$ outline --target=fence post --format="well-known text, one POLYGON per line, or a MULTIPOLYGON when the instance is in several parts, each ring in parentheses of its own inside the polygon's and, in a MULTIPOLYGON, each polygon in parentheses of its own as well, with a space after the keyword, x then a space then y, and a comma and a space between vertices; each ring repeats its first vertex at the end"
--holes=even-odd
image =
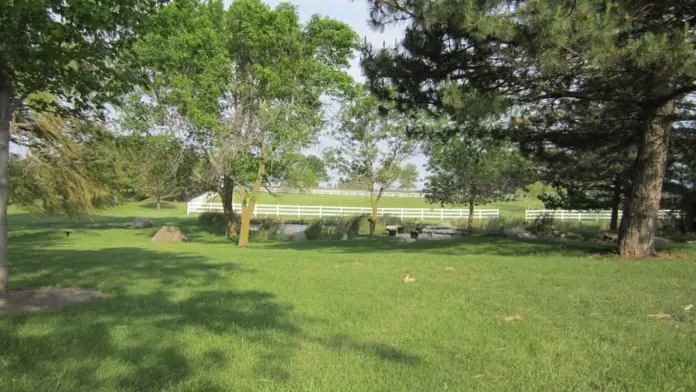
POLYGON ((564 210, 561 210, 561 221, 564 221, 564 210))
POLYGON ((580 210, 578 213, 578 221, 581 222, 582 220, 582 213, 580 210))
POLYGON ((444 220, 443 209, 440 209, 440 213, 441 221, 442 221, 444 220))
POLYGON ((480 221, 482 218, 482 210, 479 210, 478 212, 479 218, 480 221))
POLYGON ((404 210, 402 207, 401 212, 401 218, 403 221, 404 217, 404 210))
POLYGON ((322 206, 319 206, 319 218, 322 218, 322 206))
POLYGON ((342 216, 343 214, 343 208, 341 205, 339 215, 342 216))
POLYGON ((298 218, 301 217, 301 210, 299 204, 297 207, 297 214, 298 218))
POLYGON ((279 211, 279 207, 281 206, 277 205, 276 206, 276 214, 278 218, 280 216, 279 211))
POLYGON ((421 209, 421 221, 425 220, 424 219, 424 209, 421 209))
POLYGON ((191 214, 190 213, 190 203, 187 203, 187 215, 191 214))

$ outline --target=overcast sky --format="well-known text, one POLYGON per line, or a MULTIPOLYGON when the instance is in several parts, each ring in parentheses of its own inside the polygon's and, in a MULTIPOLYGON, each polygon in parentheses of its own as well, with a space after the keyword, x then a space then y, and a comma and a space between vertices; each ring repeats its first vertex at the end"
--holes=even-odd
MULTIPOLYGON (((385 43, 389 46, 393 46, 395 41, 403 38, 403 30, 398 27, 387 28, 382 32, 377 32, 370 28, 367 22, 369 18, 368 6, 365 0, 291 0, 287 1, 277 0, 263 0, 273 8, 283 2, 289 2, 297 6, 302 21, 306 22, 314 14, 331 17, 349 24, 360 36, 366 38, 368 42, 380 47, 385 43)), ((410 160, 418 166, 420 173, 418 187, 422 187, 422 178, 425 174, 426 158, 420 155, 410 160)), ((352 63, 350 73, 356 80, 361 82, 365 80, 359 65, 359 61, 357 57, 352 63)), ((320 141, 320 145, 326 145, 331 143, 330 139, 324 137, 320 141)), ((322 147, 310 149, 311 153, 318 154, 322 147)), ((225 4, 229 5, 233 0, 225 0, 225 4)))

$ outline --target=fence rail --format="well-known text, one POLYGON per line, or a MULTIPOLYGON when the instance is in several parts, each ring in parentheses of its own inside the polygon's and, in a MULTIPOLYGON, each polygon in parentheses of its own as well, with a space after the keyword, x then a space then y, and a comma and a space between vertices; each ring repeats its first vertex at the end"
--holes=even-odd
MULTIPOLYGON (((368 196, 371 194, 367 191, 355 190, 329 189, 300 189, 278 188, 270 188, 269 190, 274 193, 293 194, 310 194, 317 195, 350 196, 368 196)), ((386 191, 382 193, 382 197, 394 197, 417 198, 424 198, 424 192, 390 191, 386 191)))
MULTIPOLYGON (((256 204, 254 212, 254 216, 271 216, 320 217, 367 214, 371 213, 371 207, 314 206, 292 205, 272 205, 256 204)), ((468 209, 428 209, 406 208, 378 208, 378 216, 388 215, 403 218, 433 219, 446 220, 467 218, 469 213, 468 209)), ((188 202, 187 207, 187 215, 205 212, 223 212, 222 203, 208 202, 188 202)), ((474 219, 484 219, 499 218, 499 210, 495 209, 485 210, 479 209, 474 211, 474 219)), ((233 209, 237 211, 241 210, 241 204, 233 204, 233 209)))
MULTIPOLYGON (((526 210, 525 215, 525 220, 529 221, 544 216, 549 216, 562 221, 570 220, 579 221, 594 221, 611 220, 611 211, 589 211, 567 210, 526 210)), ((679 212, 674 212, 670 210, 659 210, 659 218, 662 219, 666 216, 674 215, 675 213, 678 217, 679 212)))

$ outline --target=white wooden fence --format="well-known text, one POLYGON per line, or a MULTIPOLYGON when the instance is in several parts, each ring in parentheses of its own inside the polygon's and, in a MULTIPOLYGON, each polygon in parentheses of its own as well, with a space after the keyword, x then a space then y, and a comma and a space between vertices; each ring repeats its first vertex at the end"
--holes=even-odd
MULTIPOLYGON (((254 215, 259 216, 314 217, 322 217, 367 214, 371 213, 371 207, 314 206, 294 205, 271 205, 257 204, 254 211, 254 215)), ((468 209, 428 209, 406 208, 378 208, 378 216, 396 216, 402 218, 408 218, 450 220, 454 219, 467 218, 469 213, 468 209)), ((222 203, 192 201, 187 204, 187 215, 205 212, 223 212, 222 203)), ((484 210, 476 209, 474 219, 484 219, 499 218, 499 210, 495 209, 484 210)), ((233 208, 236 212, 241 210, 241 204, 233 204, 233 208)))
MULTIPOLYGON (((367 191, 357 190, 329 189, 299 189, 277 188, 270 188, 269 190, 274 193, 289 194, 311 194, 316 195, 349 196, 368 196, 371 194, 367 191)), ((394 197, 417 198, 424 198, 424 192, 392 191, 386 191, 382 193, 382 197, 394 197)), ((263 191, 267 191, 265 188, 263 191)))
MULTIPOLYGON (((525 220, 529 221, 544 216, 550 216, 556 219, 563 221, 571 220, 580 222, 585 221, 594 221, 611 220, 611 211, 589 211, 567 210, 526 210, 525 215, 525 220)), ((668 210, 659 210, 659 218, 661 219, 673 213, 669 210, 668 210)))

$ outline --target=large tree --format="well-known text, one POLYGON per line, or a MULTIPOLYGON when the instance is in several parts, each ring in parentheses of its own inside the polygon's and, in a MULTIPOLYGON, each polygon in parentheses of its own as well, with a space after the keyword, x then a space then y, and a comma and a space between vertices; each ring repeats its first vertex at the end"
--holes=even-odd
POLYGON ((107 0, 96 2, 86 2, 82 0, 56 0, 52 1, 3 1, 0 5, 0 90, 0 294, 8 289, 7 251, 7 217, 10 127, 16 116, 30 104, 37 111, 50 110, 76 113, 81 113, 119 96, 132 82, 130 73, 123 72, 122 60, 147 17, 161 0, 107 0), (49 102, 43 101, 28 102, 27 97, 36 92, 48 92, 56 99, 49 102))
POLYGON ((393 111, 382 111, 376 96, 370 94, 361 88, 353 99, 345 101, 340 113, 340 123, 334 133, 337 146, 328 152, 327 157, 329 164, 352 183, 369 192, 372 212, 370 222, 370 234, 373 235, 378 221, 378 207, 384 191, 398 183, 404 174, 403 166, 406 160, 417 152, 418 144, 407 136, 407 131, 417 120, 393 111))
POLYGON ((192 0, 180 0, 163 9, 156 18, 151 34, 144 39, 140 50, 151 73, 148 96, 162 102, 170 103, 186 121, 191 138, 205 154, 208 164, 201 177, 221 185, 223 204, 231 210, 232 190, 236 188, 242 202, 242 213, 239 246, 248 245, 250 220, 260 191, 290 154, 309 145, 323 124, 323 99, 341 95, 352 81, 346 70, 358 44, 357 35, 348 25, 331 19, 314 16, 305 24, 300 23, 297 11, 290 3, 282 3, 273 9, 258 0, 237 0, 225 12, 221 1, 202 3, 192 0))
POLYGON ((607 105, 620 108, 628 123, 623 129, 612 127, 606 130, 607 137, 626 132, 637 141, 637 150, 632 169, 631 188, 626 201, 619 237, 618 252, 626 257, 654 255, 653 245, 669 142, 674 122, 691 118, 693 107, 684 105, 684 98, 696 90, 696 56, 692 46, 696 16, 696 3, 677 0, 657 2, 645 0, 629 1, 579 0, 564 2, 553 0, 499 0, 495 1, 457 0, 438 2, 423 0, 370 0, 372 21, 379 27, 392 23, 406 23, 406 34, 398 48, 370 52, 363 63, 372 87, 385 98, 396 101, 402 109, 421 107, 447 112, 462 123, 480 122, 481 117, 515 116, 509 127, 543 124, 538 130, 550 138, 565 131, 566 118, 591 105, 607 105))
POLYGON ((475 206, 509 198, 522 188, 536 181, 536 174, 532 164, 509 146, 492 140, 472 137, 454 137, 446 141, 439 140, 429 143, 426 152, 429 158, 429 169, 432 174, 426 180, 426 197, 430 202, 444 205, 465 206, 469 207, 468 230, 472 230, 475 206))

